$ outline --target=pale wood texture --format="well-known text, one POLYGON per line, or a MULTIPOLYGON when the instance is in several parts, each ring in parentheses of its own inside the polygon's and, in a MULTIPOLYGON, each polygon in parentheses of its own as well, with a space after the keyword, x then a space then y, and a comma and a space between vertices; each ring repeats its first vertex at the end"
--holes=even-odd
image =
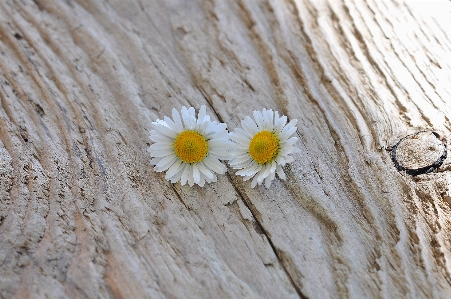
POLYGON ((436 172, 414 178, 396 171, 387 149, 405 135, 422 129, 433 129, 448 137, 451 129, 451 2, 426 1, 422 2, 327 0, 153 0, 66 0, 5 0, 0 3, 0 298, 451 298, 451 177, 448 162, 436 172), (185 105, 199 107, 204 104, 213 118, 225 122, 232 131, 243 117, 263 108, 273 109, 298 120, 300 154, 295 155, 295 162, 286 168, 287 181, 276 180, 270 189, 259 187, 252 189, 231 171, 204 188, 172 185, 152 169, 148 152, 150 123, 185 105))

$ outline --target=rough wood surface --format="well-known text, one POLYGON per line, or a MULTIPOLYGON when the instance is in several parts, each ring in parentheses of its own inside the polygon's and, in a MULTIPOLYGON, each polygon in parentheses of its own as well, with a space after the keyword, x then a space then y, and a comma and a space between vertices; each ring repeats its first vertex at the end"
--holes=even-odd
POLYGON ((438 171, 413 178, 395 170, 388 149, 404 136, 422 129, 433 129, 448 137, 451 131, 451 2, 430 2, 305 0, 108 0, 4 0, 0 2, 0 298, 451 298, 451 169, 447 161, 438 171), (262 186, 252 189, 231 171, 206 188, 172 185, 152 169, 148 152, 150 123, 182 105, 205 106, 213 118, 227 123, 232 131, 253 109, 271 108, 298 120, 299 153, 294 163, 287 167, 288 181, 276 180, 269 190, 262 186))

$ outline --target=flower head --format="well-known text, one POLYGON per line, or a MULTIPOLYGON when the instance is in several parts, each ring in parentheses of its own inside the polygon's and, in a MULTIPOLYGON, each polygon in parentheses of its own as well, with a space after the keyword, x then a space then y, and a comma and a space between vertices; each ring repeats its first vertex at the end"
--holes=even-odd
POLYGON ((247 116, 241 122, 242 128, 237 128, 231 134, 231 138, 236 144, 233 151, 233 158, 229 163, 233 169, 240 169, 235 174, 243 176, 245 181, 253 178, 251 185, 252 188, 265 181, 265 185, 268 189, 276 174, 283 180, 286 178, 285 174, 282 168, 285 164, 294 161, 293 157, 289 155, 300 151, 299 149, 293 146, 299 138, 294 137, 290 137, 296 130, 297 119, 293 119, 287 125, 287 116, 279 117, 278 111, 275 111, 263 109, 263 112, 257 111, 253 111, 254 120, 247 116))
POLYGON ((173 183, 180 181, 183 186, 187 183, 191 186, 197 184, 202 187, 206 183, 216 182, 217 179, 215 173, 223 174, 228 169, 218 159, 229 160, 230 156, 228 151, 230 148, 229 134, 225 123, 219 123, 215 121, 210 121, 210 116, 206 114, 206 107, 202 105, 196 120, 195 111, 193 107, 188 108, 182 107, 181 114, 175 109, 172 110, 172 119, 166 116, 162 120, 158 120, 152 123, 153 129, 151 132, 150 139, 155 142, 150 146, 148 150, 153 158, 150 164, 155 165, 154 169, 158 172, 166 171, 165 178, 173 183))

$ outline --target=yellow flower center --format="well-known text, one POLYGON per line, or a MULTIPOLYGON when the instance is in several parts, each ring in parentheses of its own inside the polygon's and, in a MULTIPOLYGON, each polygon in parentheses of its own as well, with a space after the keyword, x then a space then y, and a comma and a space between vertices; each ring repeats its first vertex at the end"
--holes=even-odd
POLYGON ((174 149, 175 153, 183 162, 190 163, 195 163, 199 162, 203 160, 207 154, 208 150, 208 144, 206 140, 202 135, 195 131, 191 130, 187 130, 178 134, 175 140, 174 145, 174 149))
POLYGON ((254 136, 251 140, 249 146, 249 151, 248 151, 251 156, 257 163, 261 164, 265 164, 273 160, 277 155, 279 148, 279 140, 274 133, 267 131, 261 131, 254 136))

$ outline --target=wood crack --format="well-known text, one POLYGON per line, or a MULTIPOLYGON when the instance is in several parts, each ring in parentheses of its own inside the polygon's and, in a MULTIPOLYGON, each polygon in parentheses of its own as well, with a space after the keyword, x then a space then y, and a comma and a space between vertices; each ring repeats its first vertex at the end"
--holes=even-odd
POLYGON ((292 285, 300 298, 305 299, 309 298, 303 293, 302 288, 302 282, 292 276, 292 274, 287 268, 285 263, 287 262, 283 252, 278 249, 273 242, 269 233, 264 227, 261 222, 261 215, 255 207, 250 200, 245 194, 245 192, 241 190, 242 188, 237 187, 237 183, 236 180, 232 179, 231 175, 228 171, 227 176, 230 182, 234 188, 236 193, 238 194, 245 205, 249 210, 254 218, 259 230, 264 234, 268 242, 277 258, 279 263, 283 268, 285 273, 289 278, 292 285))

